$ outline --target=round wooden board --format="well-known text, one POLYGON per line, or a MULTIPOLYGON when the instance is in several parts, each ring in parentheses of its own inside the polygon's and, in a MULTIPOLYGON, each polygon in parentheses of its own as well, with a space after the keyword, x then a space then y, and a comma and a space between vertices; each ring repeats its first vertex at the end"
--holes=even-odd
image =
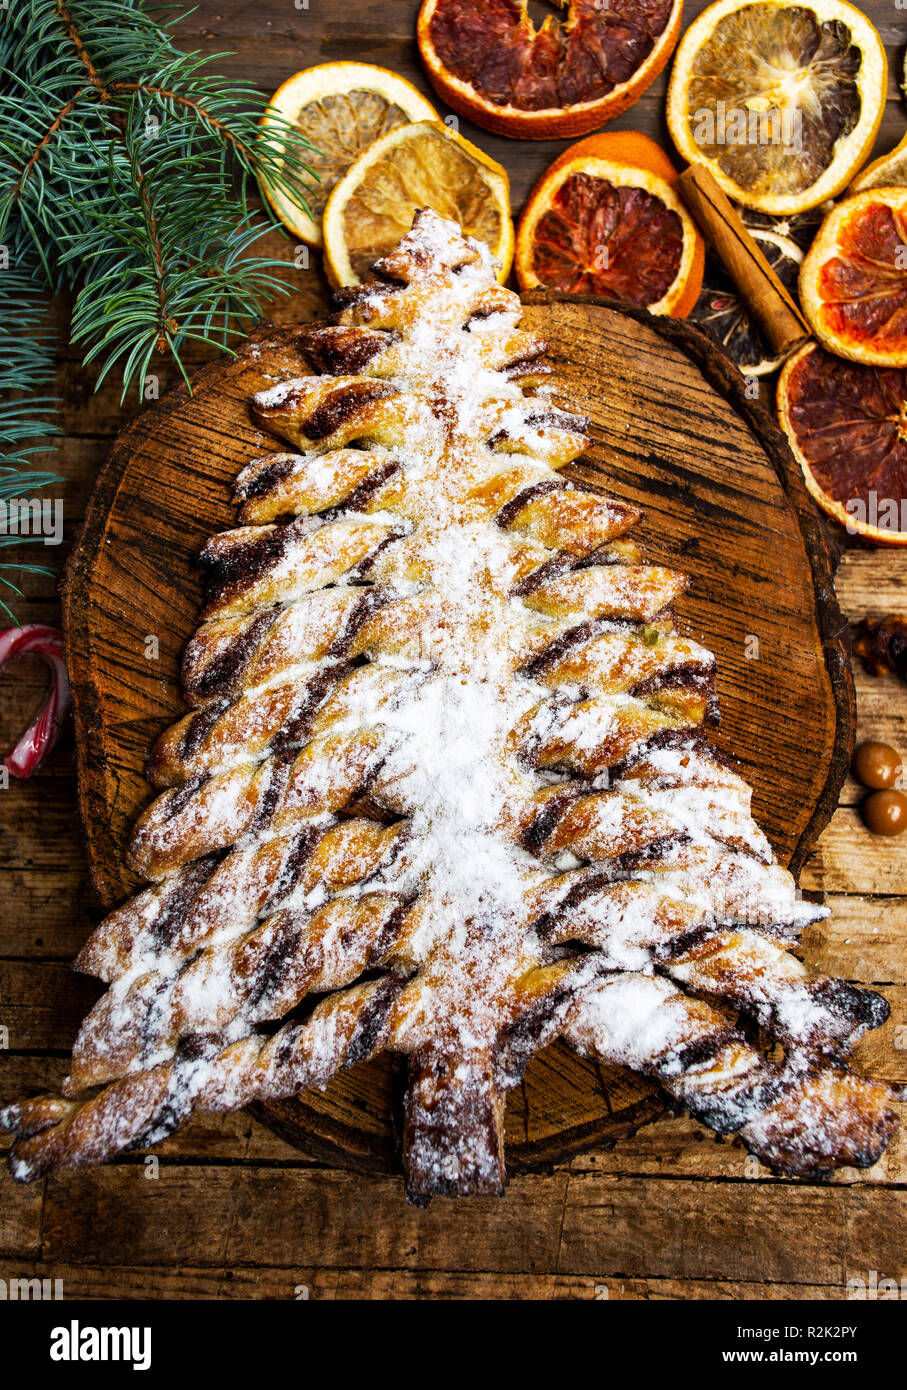
MULTIPOLYGON (((855 728, 853 691, 824 533, 782 437, 766 412, 747 400, 742 379, 695 329, 579 296, 527 295, 524 325, 548 338, 562 402, 592 417, 592 446, 570 474, 646 509, 640 536, 646 557, 686 570, 693 582, 677 613, 682 626, 718 654, 722 723, 718 740, 754 788, 754 810, 781 858, 796 871, 832 812, 847 768, 855 728)), ((251 423, 249 397, 272 382, 309 371, 295 347, 298 328, 261 332, 239 355, 201 370, 190 399, 183 387, 143 414, 120 436, 92 494, 82 537, 70 561, 64 595, 64 620, 77 730, 80 798, 93 880, 106 909, 138 886, 122 862, 129 826, 151 795, 142 770, 153 737, 184 712, 177 679, 182 648, 197 625, 201 583, 193 561, 208 535, 234 524, 229 489, 238 470, 254 456, 282 446, 251 423)), ((647 1083, 616 1069, 600 1068, 557 1044, 534 1058, 507 1111, 508 1162, 511 1168, 555 1161, 585 1146, 616 1140, 664 1110, 660 1094, 647 1083)), ((367 1170, 391 1168, 397 1161, 398 1070, 388 1058, 342 1074, 324 1091, 256 1108, 260 1118, 301 1148, 367 1170)))

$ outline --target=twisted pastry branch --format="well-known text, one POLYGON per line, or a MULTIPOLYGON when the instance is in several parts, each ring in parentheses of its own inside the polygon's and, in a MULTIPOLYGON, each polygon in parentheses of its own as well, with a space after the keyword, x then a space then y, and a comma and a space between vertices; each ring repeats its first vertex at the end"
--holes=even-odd
POLYGON ((738 1132, 750 1151, 775 1170, 793 1176, 823 1176, 844 1163, 866 1168, 878 1160, 896 1124, 890 1088, 835 1067, 817 1069, 797 1057, 781 1067, 770 1064, 729 1026, 725 1018, 699 1000, 689 998, 663 978, 623 972, 604 979, 586 991, 565 1031, 565 1039, 584 1056, 593 1056, 606 1063, 627 1065, 652 1077, 690 1113, 720 1133, 738 1132))
POLYGON ((176 1057, 156 1067, 119 1079, 89 1100, 71 1101, 43 1097, 9 1106, 0 1113, 0 1124, 18 1135, 10 1156, 11 1171, 18 1180, 32 1180, 55 1168, 97 1163, 167 1137, 195 1111, 232 1111, 256 1100, 284 1098, 310 1086, 324 1086, 336 1072, 373 1056, 386 1046, 391 1011, 400 989, 400 982, 385 978, 336 993, 318 1005, 307 1022, 286 1024, 270 1038, 252 1033, 233 1042, 203 1033, 188 1039, 176 1057))

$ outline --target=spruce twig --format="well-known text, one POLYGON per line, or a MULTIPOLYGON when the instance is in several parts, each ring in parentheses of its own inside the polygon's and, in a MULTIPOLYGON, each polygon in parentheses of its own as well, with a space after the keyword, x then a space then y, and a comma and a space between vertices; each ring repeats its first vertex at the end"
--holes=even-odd
POLYGON ((160 20, 137 0, 18 0, 6 13, 0 59, 0 240, 30 239, 51 283, 76 290, 72 340, 101 364, 101 381, 115 366, 122 371, 124 390, 143 379, 154 352, 168 353, 185 373, 180 349, 193 339, 223 348, 259 314, 265 299, 288 290, 276 273, 283 262, 253 254, 254 243, 274 220, 249 207, 254 186, 303 200, 314 176, 305 159, 311 146, 289 122, 272 129, 279 138, 260 139, 259 122, 267 101, 254 87, 211 75, 211 59, 178 51, 160 20))
MULTIPOLYGON (((53 397, 39 394, 54 376, 53 339, 47 295, 41 291, 39 263, 33 254, 20 255, 19 264, 7 263, 8 247, 0 271, 0 320, 7 328, 3 353, 0 357, 0 499, 7 517, 6 505, 28 500, 39 489, 61 480, 58 474, 33 468, 34 455, 47 451, 47 437, 60 432, 53 417, 60 403, 53 397)), ((16 616, 3 597, 4 592, 23 596, 17 580, 24 572, 50 576, 55 572, 47 566, 22 563, 0 563, 0 610, 16 625, 16 616)), ((0 549, 41 540, 40 535, 24 537, 0 534, 0 549)))
POLYGON ((304 201, 315 176, 305 160, 312 147, 290 123, 275 121, 263 140, 258 126, 268 101, 254 86, 212 75, 214 59, 178 50, 168 32, 183 14, 147 7, 139 0, 11 0, 0 20, 0 321, 19 325, 15 346, 0 365, 0 474, 18 489, 41 487, 56 476, 28 469, 27 462, 46 434, 53 361, 45 331, 38 332, 43 294, 65 288, 75 294, 70 338, 98 368, 98 385, 115 369, 122 375, 123 395, 134 385, 141 391, 155 354, 169 355, 187 380, 183 349, 192 341, 229 350, 230 339, 259 317, 265 300, 290 291, 279 275, 286 263, 254 251, 261 235, 276 222, 266 202, 264 216, 252 195, 259 189, 304 201))

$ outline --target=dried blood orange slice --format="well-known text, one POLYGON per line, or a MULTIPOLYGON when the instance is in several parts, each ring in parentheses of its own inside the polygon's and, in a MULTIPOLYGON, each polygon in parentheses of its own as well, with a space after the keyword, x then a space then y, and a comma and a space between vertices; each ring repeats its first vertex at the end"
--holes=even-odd
POLYGON ((907 366, 907 188, 872 189, 846 200, 830 211, 802 265, 799 282, 802 307, 817 337, 831 350, 853 360, 880 366, 907 366))
POLYGON ((868 157, 882 119, 887 87, 887 61, 880 37, 866 16, 845 0, 717 0, 694 21, 679 44, 668 89, 667 120, 672 135, 685 160, 704 162, 729 197, 750 208, 781 215, 802 212, 841 192, 868 157))
POLYGON ((418 22, 418 43, 430 80, 439 94, 453 109, 488 130, 519 138, 556 138, 590 132, 630 106, 661 72, 678 39, 683 0, 554 0, 569 10, 565 23, 550 14, 537 30, 528 12, 527 0, 423 0, 418 22))
POLYGON ((802 469, 808 489, 822 508, 849 529, 877 543, 907 545, 907 370, 865 366, 846 361, 809 342, 787 361, 778 380, 778 416, 802 469))
POLYGON ((677 174, 664 152, 648 137, 632 132, 594 135, 572 147, 554 162, 533 190, 518 226, 515 264, 519 286, 524 290, 540 287, 596 294, 648 307, 653 313, 682 317, 690 312, 702 288, 704 242, 673 187, 677 174))

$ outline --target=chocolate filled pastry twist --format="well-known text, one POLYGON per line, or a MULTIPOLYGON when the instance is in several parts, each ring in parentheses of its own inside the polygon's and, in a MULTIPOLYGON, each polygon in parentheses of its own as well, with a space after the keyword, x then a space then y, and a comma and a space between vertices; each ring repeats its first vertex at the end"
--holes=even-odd
POLYGON ((888 1014, 879 995, 809 972, 793 952, 800 930, 825 911, 802 900, 751 815, 751 790, 708 741, 718 716, 712 653, 676 630, 671 611, 687 580, 642 558, 632 535, 637 509, 568 482, 560 471, 584 450, 588 423, 558 401, 541 339, 520 329, 520 299, 498 284, 488 250, 427 210, 367 284, 340 293, 336 322, 301 337, 312 374, 281 382, 253 398, 252 416, 281 443, 243 468, 236 481, 237 525, 205 546, 206 604, 182 665, 187 714, 159 737, 148 762, 154 796, 134 827, 126 858, 149 886, 104 919, 76 962, 109 986, 81 1027, 62 1095, 26 1100, 3 1111, 16 1178, 103 1160, 162 1139, 196 1111, 221 1111, 327 1084, 340 1070, 387 1050, 407 1059, 402 1161, 410 1200, 504 1190, 504 1106, 533 1052, 560 1036, 581 1053, 649 1075, 705 1125, 737 1134, 773 1169, 803 1176, 876 1161, 894 1128, 891 1091, 848 1070, 846 1050, 888 1014), (757 1029, 777 1047, 769 1059, 752 1041, 757 1029))

